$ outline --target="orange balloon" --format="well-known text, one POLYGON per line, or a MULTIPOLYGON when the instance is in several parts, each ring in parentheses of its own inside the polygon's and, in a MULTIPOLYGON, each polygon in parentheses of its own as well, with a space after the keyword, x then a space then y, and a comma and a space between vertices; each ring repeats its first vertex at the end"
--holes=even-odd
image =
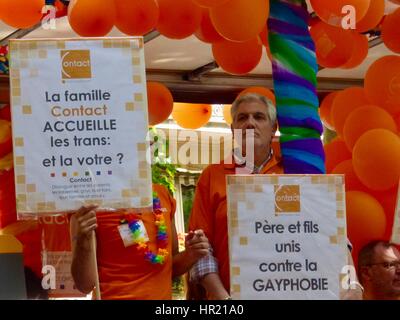
POLYGON ((213 26, 210 18, 209 11, 208 9, 202 9, 202 19, 200 24, 194 34, 200 40, 206 43, 212 43, 216 42, 221 41, 223 40, 222 36, 216 31, 214 26, 213 26))
POLYGON ((261 38, 262 43, 266 49, 266 51, 268 58, 269 58, 271 62, 273 58, 270 50, 268 36, 268 31, 267 24, 263 29, 261 33, 259 34, 260 40, 261 38))
POLYGON ((382 24, 382 39, 387 48, 396 53, 400 53, 400 31, 399 27, 400 23, 400 8, 388 15, 387 15, 382 24))
POLYGON ((0 158, 4 157, 6 155, 12 151, 12 143, 11 122, 8 122, 10 121, 0 119, 0 158))
POLYGON ((325 158, 325 164, 327 173, 331 173, 334 168, 340 163, 346 160, 351 159, 352 156, 343 140, 339 138, 336 138, 329 143, 325 145, 324 144, 325 158))
POLYGON ((159 9, 156 0, 114 0, 116 8, 116 19, 115 24, 118 29, 122 32, 128 35, 135 36, 140 36, 144 35, 152 30, 156 27, 158 21, 159 13, 159 9))
POLYGON ((1 108, 0 106, 0 119, 7 120, 11 122, 11 109, 9 104, 5 105, 4 104, 1 108))
POLYGON ((353 163, 355 172, 362 183, 372 190, 381 191, 387 190, 398 184, 400 176, 400 137, 391 131, 384 129, 373 129, 363 134, 357 141, 353 149, 353 163))
POLYGON ((173 109, 172 115, 173 119, 177 122, 177 124, 183 128, 190 129, 197 129, 201 127, 206 124, 209 120, 212 113, 212 109, 211 105, 205 104, 197 104, 179 103, 175 103, 173 109))
POLYGON ((346 120, 349 114, 354 110, 362 106, 370 104, 369 100, 366 97, 363 88, 359 87, 351 87, 337 93, 332 105, 332 109, 331 113, 334 126, 338 135, 343 136, 343 128, 346 120))
POLYGON ((385 210, 386 220, 387 221, 385 234, 384 239, 390 239, 392 233, 395 213, 397 199, 398 191, 398 184, 396 186, 388 190, 381 192, 372 191, 370 194, 375 197, 385 210))
POLYGON ((354 43, 353 48, 352 56, 350 58, 345 64, 341 66, 341 68, 348 69, 354 68, 360 65, 367 58, 369 50, 369 41, 367 36, 354 32, 352 34, 354 43))
POLYGON ((56 18, 58 18, 62 17, 67 16, 68 10, 68 6, 65 4, 60 1, 62 0, 56 0, 55 4, 54 5, 56 9, 56 18))
POLYGON ((183 39, 193 34, 200 25, 202 17, 202 12, 200 7, 195 4, 192 0, 157 0, 158 2, 160 13, 157 29, 160 33, 166 37, 174 39, 183 39))
POLYGON ((311 26, 310 31, 312 38, 314 41, 316 49, 317 61, 319 65, 329 68, 336 68, 343 65, 349 61, 353 54, 354 43, 353 36, 354 31, 341 28, 337 28, 320 21, 311 26))
POLYGON ((260 95, 264 96, 273 102, 274 105, 276 105, 276 99, 274 93, 269 89, 264 87, 260 87, 254 86, 256 87, 250 87, 245 89, 239 93, 238 97, 240 97, 246 94, 251 93, 256 93, 260 95))
POLYGON ((400 133, 400 114, 398 114, 398 115, 394 117, 394 119, 397 125, 398 130, 400 133))
POLYGON ((148 81, 147 84, 148 108, 149 125, 155 125, 164 121, 167 120, 172 111, 173 107, 173 98, 171 93, 169 89, 161 83, 148 81))
POLYGON ((330 130, 335 130, 333 124, 333 122, 331 112, 333 101, 337 94, 337 92, 331 92, 324 98, 320 106, 319 111, 320 117, 324 125, 330 130))
POLYGON ((269 47, 269 41, 268 36, 269 38, 268 31, 269 33, 268 28, 266 24, 259 35, 260 39, 261 39, 262 43, 265 47, 269 47))
POLYGON ((258 37, 242 43, 237 42, 233 42, 225 40, 212 44, 212 50, 214 58, 220 67, 225 71, 232 74, 237 74, 239 75, 248 73, 256 67, 261 60, 262 52, 262 46, 258 37))
POLYGON ((394 114, 400 113, 400 56, 392 55, 385 56, 377 60, 371 65, 366 74, 364 84, 366 96, 375 104, 379 105, 386 109, 389 113, 394 114))
POLYGON ((250 5, 248 0, 230 0, 229 2, 210 9, 210 14, 211 20, 217 31, 226 39, 232 41, 242 42, 250 40, 260 34, 267 22, 267 19, 269 15, 269 0, 252 0, 250 5))
POLYGON ((221 5, 229 1, 230 0, 193 0, 196 4, 202 7, 210 8, 213 7, 221 5))
POLYGON ((223 115, 224 119, 228 125, 232 124, 233 118, 232 120, 231 111, 231 105, 224 105, 223 108, 223 115))
POLYGON ((348 238, 356 250, 358 250, 367 243, 373 240, 380 240, 384 235, 386 227, 386 219, 384 210, 378 201, 372 196, 367 193, 358 191, 350 191, 346 193, 346 208, 347 230, 348 238))
POLYGON ((115 22, 116 12, 114 3, 107 0, 72 0, 68 7, 68 19, 71 27, 78 35, 85 37, 100 37, 109 33, 113 27, 115 22))
POLYGON ((342 162, 335 166, 331 173, 334 174, 341 174, 345 175, 345 190, 347 191, 351 191, 351 190, 367 192, 370 190, 365 186, 362 183, 358 178, 354 170, 351 158, 342 162))
POLYGON ((367 13, 368 9, 370 5, 370 0, 336 0, 332 1, 320 0, 311 0, 312 7, 317 15, 325 22, 333 26, 340 27, 342 26, 342 21, 349 15, 349 11, 343 9, 347 9, 350 6, 355 9, 355 17, 356 21, 360 21, 367 13))
POLYGON ((0 0, 0 19, 6 24, 14 28, 20 28, 22 29, 31 27, 40 22, 42 15, 41 11, 44 5, 44 1, 42 0, 0 0))
POLYGON ((357 140, 366 132, 373 129, 385 129, 395 133, 397 132, 397 127, 395 122, 392 116, 382 108, 371 105, 360 107, 350 113, 345 122, 343 130, 343 137, 349 150, 352 150, 357 140))
POLYGON ((363 33, 375 28, 380 22, 382 19, 384 15, 385 9, 385 0, 371 0, 368 10, 365 16, 360 20, 356 23, 356 28, 357 32, 363 33))

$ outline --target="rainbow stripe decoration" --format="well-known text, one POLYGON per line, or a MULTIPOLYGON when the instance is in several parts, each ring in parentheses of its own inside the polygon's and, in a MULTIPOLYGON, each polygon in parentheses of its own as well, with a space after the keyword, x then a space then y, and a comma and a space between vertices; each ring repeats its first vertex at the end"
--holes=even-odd
POLYGON ((285 173, 300 174, 318 174, 325 173, 325 156, 322 142, 320 138, 323 131, 323 127, 318 112, 319 102, 316 90, 318 66, 316 59, 315 46, 308 29, 309 14, 304 0, 270 0, 270 16, 268 21, 269 43, 272 56, 273 77, 277 108, 279 126, 281 134, 280 142, 285 173))

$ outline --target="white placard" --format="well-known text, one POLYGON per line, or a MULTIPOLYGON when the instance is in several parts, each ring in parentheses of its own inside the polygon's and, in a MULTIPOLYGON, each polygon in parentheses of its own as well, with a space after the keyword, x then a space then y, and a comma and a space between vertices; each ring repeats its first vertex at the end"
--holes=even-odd
POLYGON ((19 215, 56 212, 74 210, 84 204, 97 204, 104 208, 136 208, 146 210, 151 207, 151 171, 148 159, 149 148, 146 139, 148 125, 147 102, 143 38, 101 38, 99 39, 17 40, 10 41, 11 64, 10 79, 11 86, 15 173, 17 201, 17 210, 19 215))
POLYGON ((342 268, 347 264, 347 246, 344 185, 343 176, 311 175, 254 175, 250 176, 227 176, 228 219, 230 260, 231 292, 233 299, 339 299, 342 268))

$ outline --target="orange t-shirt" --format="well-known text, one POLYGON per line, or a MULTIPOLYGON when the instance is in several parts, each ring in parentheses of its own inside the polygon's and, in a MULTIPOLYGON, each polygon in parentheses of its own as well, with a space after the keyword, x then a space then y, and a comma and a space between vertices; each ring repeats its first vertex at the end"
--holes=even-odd
MULTIPOLYGON (((230 293, 230 273, 228 249, 227 207, 226 192, 226 175, 235 174, 236 164, 225 164, 222 163, 208 166, 203 172, 197 184, 194 202, 189 225, 190 230, 203 229, 211 244, 218 262, 219 274, 225 289, 230 293)), ((263 174, 283 174, 283 167, 279 156, 273 155, 271 159, 263 168, 260 173, 263 174)))
MULTIPOLYGON (((131 300, 135 299, 146 300, 167 300, 172 299, 172 239, 171 224, 176 205, 174 200, 165 187, 158 185, 153 185, 153 191, 157 192, 159 198, 161 202, 161 207, 167 209, 164 213, 167 227, 168 241, 167 249, 169 253, 165 260, 164 264, 153 264, 144 259, 144 254, 138 251, 135 245, 125 247, 118 230, 121 221, 127 215, 123 212, 98 212, 97 216, 98 226, 96 231, 97 245, 97 259, 101 297, 103 299, 127 299, 131 300)), ((156 239, 157 230, 153 213, 146 213, 141 216, 150 240, 149 246, 152 252, 156 253, 157 246, 156 239)))

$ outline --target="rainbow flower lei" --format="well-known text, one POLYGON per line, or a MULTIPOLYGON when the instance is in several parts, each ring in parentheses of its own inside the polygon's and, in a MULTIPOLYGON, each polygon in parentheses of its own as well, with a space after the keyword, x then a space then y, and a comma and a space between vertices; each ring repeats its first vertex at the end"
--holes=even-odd
POLYGON ((168 244, 167 227, 165 222, 165 218, 161 207, 161 203, 156 192, 153 192, 153 212, 155 219, 155 224, 157 228, 157 244, 158 248, 156 254, 151 251, 148 245, 149 241, 145 241, 141 236, 140 226, 139 222, 140 220, 138 216, 134 214, 133 218, 128 219, 128 225, 132 233, 132 237, 139 250, 143 252, 145 260, 146 260, 153 264, 163 264, 168 254, 168 250, 166 249, 168 244))

